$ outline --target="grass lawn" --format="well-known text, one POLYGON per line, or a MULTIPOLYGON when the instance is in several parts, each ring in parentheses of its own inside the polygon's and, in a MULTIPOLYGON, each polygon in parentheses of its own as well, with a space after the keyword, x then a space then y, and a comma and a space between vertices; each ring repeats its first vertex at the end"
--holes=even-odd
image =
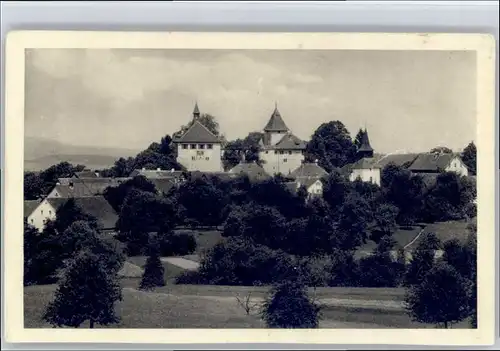
MULTIPOLYGON (((175 278, 179 275, 185 271, 184 269, 166 262, 162 261, 164 269, 164 275, 166 284, 174 284, 175 278)), ((141 279, 140 277, 129 277, 121 279, 123 286, 132 287, 134 288, 139 286, 141 279)), ((147 257, 143 256, 136 256, 134 257, 128 257, 126 261, 141 268, 144 268, 147 257)))
MULTIPOLYGON (((235 297, 237 293, 244 294, 249 291, 255 291, 253 297, 263 299, 268 288, 240 287, 199 286, 170 286, 158 289, 153 292, 142 292, 126 286, 123 290, 123 301, 116 304, 117 312, 121 316, 121 321, 118 325, 110 327, 129 328, 261 328, 265 326, 258 313, 258 307, 247 315, 242 307, 238 305, 235 297)), ((320 326, 321 328, 432 328, 432 325, 423 325, 412 322, 403 310, 380 308, 364 308, 327 305, 322 311, 320 326)), ((25 287, 24 291, 25 311, 25 328, 38 328, 49 327, 41 318, 45 307, 52 298, 55 289, 55 285, 25 287)), ((401 289, 365 289, 324 288, 318 289, 317 298, 339 298, 379 300, 399 296, 403 293, 401 289)), ((455 327, 467 327, 467 321, 455 327)))

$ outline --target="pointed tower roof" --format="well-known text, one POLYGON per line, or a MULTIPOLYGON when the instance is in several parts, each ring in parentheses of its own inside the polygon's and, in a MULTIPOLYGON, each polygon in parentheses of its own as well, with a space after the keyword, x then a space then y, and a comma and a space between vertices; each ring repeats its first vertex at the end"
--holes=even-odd
POLYGON ((364 133, 363 133, 360 147, 358 150, 358 154, 359 152, 366 153, 372 153, 373 155, 373 148, 371 147, 368 135, 367 129, 365 127, 364 133))
POLYGON ((197 103, 196 101, 193 112, 193 117, 196 118, 200 116, 200 111, 197 103))
POLYGON ((275 102, 275 108, 267 124, 264 129, 265 132, 286 132, 289 130, 282 118, 280 113, 277 107, 277 105, 275 102))

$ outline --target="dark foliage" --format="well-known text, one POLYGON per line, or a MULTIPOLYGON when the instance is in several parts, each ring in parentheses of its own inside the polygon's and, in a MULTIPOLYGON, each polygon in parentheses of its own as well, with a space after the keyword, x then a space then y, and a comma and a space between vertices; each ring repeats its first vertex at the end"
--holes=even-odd
POLYGON ((319 319, 320 307, 308 297, 305 286, 295 281, 288 280, 274 287, 270 295, 264 304, 262 314, 264 320, 269 328, 317 328, 319 324, 319 319))
POLYGON ((100 257, 87 250, 83 250, 71 261, 57 290, 54 299, 48 306, 43 317, 46 321, 55 326, 60 326, 78 327, 88 320, 90 328, 93 328, 95 324, 106 325, 117 323, 118 319, 114 309, 114 305, 116 301, 121 300, 121 290, 116 277, 116 272, 110 272, 105 266, 100 257))
POLYGON ((164 267, 161 262, 159 254, 157 249, 152 248, 149 255, 145 265, 144 271, 139 287, 142 290, 151 290, 157 287, 165 286, 164 267))

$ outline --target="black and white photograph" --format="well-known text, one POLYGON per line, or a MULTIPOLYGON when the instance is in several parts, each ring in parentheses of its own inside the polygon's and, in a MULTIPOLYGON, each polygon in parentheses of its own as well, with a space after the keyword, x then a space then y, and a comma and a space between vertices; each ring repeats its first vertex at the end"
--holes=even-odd
POLYGON ((191 47, 101 47, 49 46, 24 48, 23 141, 23 198, 22 273, 23 324, 25 329, 292 329, 455 329, 478 330, 478 269, 484 278, 490 267, 478 265, 478 236, 494 238, 488 223, 478 226, 479 211, 489 211, 479 205, 478 181, 492 176, 479 166, 480 151, 490 163, 493 141, 478 129, 480 114, 491 125, 489 110, 478 106, 486 97, 478 94, 479 79, 486 79, 478 67, 479 55, 476 49, 425 49, 427 37, 420 49, 327 48, 292 46, 258 48, 199 45, 191 47))

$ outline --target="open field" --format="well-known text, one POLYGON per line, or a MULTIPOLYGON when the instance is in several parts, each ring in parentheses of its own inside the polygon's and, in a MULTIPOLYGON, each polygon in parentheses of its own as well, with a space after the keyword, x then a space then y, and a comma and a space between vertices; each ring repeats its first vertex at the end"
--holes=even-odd
MULTIPOLYGON (((242 307, 237 304, 236 296, 245 296, 248 292, 252 292, 253 302, 260 303, 269 289, 265 287, 190 286, 172 285, 157 289, 153 292, 143 292, 127 286, 123 290, 123 301, 117 304, 117 312, 121 317, 121 322, 113 327, 126 328, 261 328, 265 326, 259 315, 257 306, 248 316, 242 307)), ((404 295, 404 290, 398 289, 318 288, 315 297, 323 306, 320 328, 433 328, 433 325, 424 325, 412 322, 399 305, 404 295)), ((56 285, 26 287, 24 291, 25 311, 25 327, 30 328, 51 327, 42 321, 43 310, 52 298, 56 285)), ((467 328, 467 322, 463 322, 455 327, 467 328)))

